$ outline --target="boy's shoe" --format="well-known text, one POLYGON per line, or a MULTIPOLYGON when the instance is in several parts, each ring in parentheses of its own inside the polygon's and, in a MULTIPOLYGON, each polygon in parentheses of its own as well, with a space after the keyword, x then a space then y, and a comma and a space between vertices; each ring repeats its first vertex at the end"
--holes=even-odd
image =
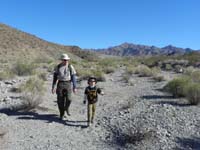
POLYGON ((91 123, 89 122, 87 122, 88 127, 91 126, 91 123))

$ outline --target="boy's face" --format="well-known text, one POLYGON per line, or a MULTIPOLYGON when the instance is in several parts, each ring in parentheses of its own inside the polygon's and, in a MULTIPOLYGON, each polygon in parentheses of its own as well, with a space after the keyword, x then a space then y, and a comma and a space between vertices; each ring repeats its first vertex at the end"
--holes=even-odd
POLYGON ((90 82, 89 80, 89 86, 95 86, 96 84, 95 80, 91 80, 90 82))

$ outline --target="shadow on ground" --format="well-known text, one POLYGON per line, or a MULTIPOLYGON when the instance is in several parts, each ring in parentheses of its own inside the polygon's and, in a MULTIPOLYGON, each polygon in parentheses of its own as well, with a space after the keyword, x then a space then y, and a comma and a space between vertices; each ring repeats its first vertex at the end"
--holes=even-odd
POLYGON ((146 99, 173 99, 173 96, 165 95, 144 95, 146 96, 142 96, 141 98, 146 99))
POLYGON ((192 138, 177 138, 176 142, 177 142, 179 146, 175 149, 180 150, 200 150, 200 137, 194 137, 192 138))
POLYGON ((147 95, 140 97, 143 99, 151 100, 155 100, 155 102, 153 103, 163 105, 165 104, 174 106, 185 107, 189 106, 191 105, 182 101, 179 102, 179 101, 172 96, 166 95, 147 95), (165 100, 165 99, 169 99, 167 100, 165 100), (163 99, 164 99, 163 101, 162 99, 163 99))
POLYGON ((31 120, 41 120, 46 122, 47 123, 59 123, 69 126, 85 128, 87 127, 86 123, 88 122, 84 121, 76 121, 64 120, 60 120, 58 116, 55 114, 40 114, 36 112, 27 112, 15 111, 8 108, 2 108, 1 110, 0 108, 0 113, 3 113, 9 116, 20 116, 16 118, 18 119, 31 120))

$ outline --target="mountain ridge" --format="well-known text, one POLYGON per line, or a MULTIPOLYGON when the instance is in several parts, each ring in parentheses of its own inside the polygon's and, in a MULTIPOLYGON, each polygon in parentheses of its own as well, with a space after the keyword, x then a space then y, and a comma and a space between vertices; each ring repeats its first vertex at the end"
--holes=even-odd
MULTIPOLYGON (((161 48, 154 46, 150 46, 137 44, 129 43, 126 42, 119 45, 110 47, 103 49, 96 49, 97 52, 109 55, 122 56, 146 56, 163 55, 176 55, 188 53, 194 51, 196 51, 195 50, 188 48, 182 48, 176 47, 172 45, 168 45, 162 48, 161 48)), ((93 50, 95 50, 94 48, 93 50)))

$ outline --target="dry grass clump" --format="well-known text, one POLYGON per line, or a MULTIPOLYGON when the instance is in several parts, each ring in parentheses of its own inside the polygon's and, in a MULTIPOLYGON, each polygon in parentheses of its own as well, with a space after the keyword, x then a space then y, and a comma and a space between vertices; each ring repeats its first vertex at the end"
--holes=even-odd
POLYGON ((15 64, 14 65, 12 69, 13 73, 14 73, 19 76, 23 76, 32 75, 34 74, 36 67, 36 65, 32 63, 28 62, 25 62, 19 61, 15 64))
POLYGON ((42 102, 45 89, 44 85, 44 81, 40 79, 37 77, 31 77, 26 83, 21 86, 22 92, 23 90, 22 99, 22 104, 13 108, 14 110, 21 111, 29 111, 34 109, 38 107, 42 102))
POLYGON ((154 72, 152 71, 153 70, 148 67, 144 65, 140 65, 135 69, 135 73, 139 75, 141 77, 149 77, 154 75, 154 72))
POLYGON ((186 97, 188 100, 190 104, 195 105, 199 104, 200 102, 200 84, 198 83, 189 83, 186 88, 185 91, 186 89, 186 97))
POLYGON ((164 76, 160 75, 155 75, 157 76, 153 76, 153 79, 157 82, 165 81, 165 80, 164 76))
POLYGON ((10 69, 2 71, 0 73, 0 80, 5 80, 14 78, 15 75, 14 74, 10 69))

